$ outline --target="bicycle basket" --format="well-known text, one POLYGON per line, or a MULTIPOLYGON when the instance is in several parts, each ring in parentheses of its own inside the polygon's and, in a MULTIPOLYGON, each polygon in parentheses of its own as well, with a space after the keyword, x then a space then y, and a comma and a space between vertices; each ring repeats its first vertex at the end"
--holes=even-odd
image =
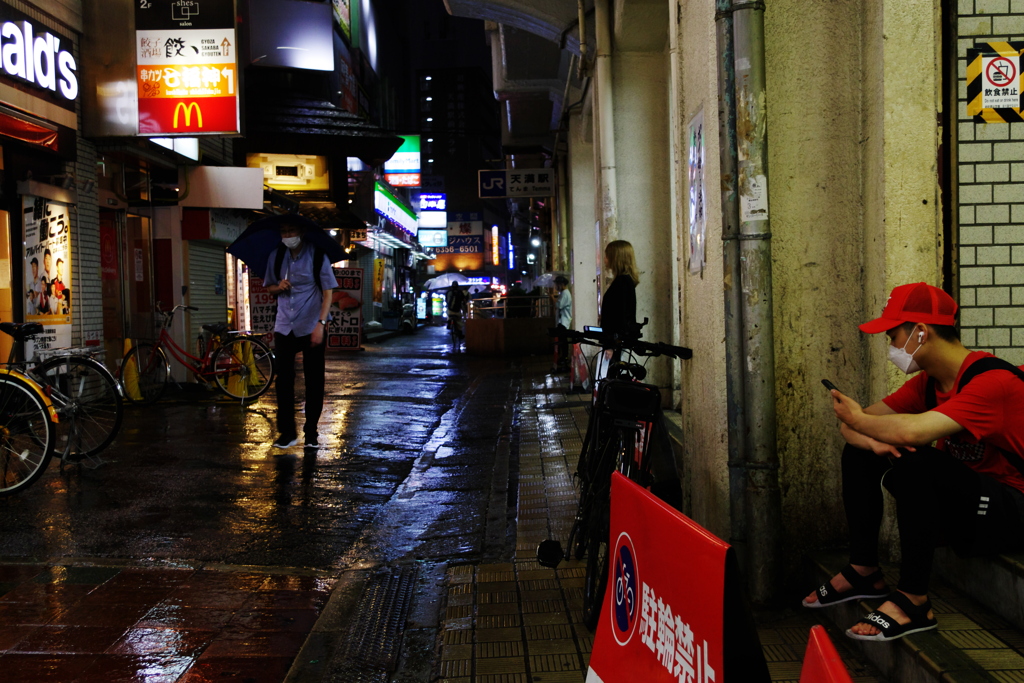
POLYGON ((606 413, 618 417, 636 419, 647 422, 653 422, 661 410, 660 391, 656 386, 623 380, 607 380, 601 386, 598 397, 598 403, 606 413))

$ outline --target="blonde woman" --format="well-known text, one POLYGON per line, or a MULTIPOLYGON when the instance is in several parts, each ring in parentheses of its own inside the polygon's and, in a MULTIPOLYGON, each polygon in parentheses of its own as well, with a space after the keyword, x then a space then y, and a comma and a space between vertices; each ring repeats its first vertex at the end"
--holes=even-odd
POLYGON ((625 335, 635 335, 636 315, 636 300, 635 289, 640 281, 633 248, 629 241, 617 240, 609 243, 605 249, 605 267, 613 273, 614 279, 605 292, 601 304, 601 325, 604 332, 625 335))

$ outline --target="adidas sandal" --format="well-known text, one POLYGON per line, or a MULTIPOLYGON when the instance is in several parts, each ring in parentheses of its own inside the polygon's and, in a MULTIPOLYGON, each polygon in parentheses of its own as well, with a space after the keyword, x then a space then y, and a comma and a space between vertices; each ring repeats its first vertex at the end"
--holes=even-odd
POLYGON ((851 565, 847 565, 839 572, 851 585, 850 589, 843 591, 834 588, 830 582, 823 583, 817 590, 818 600, 810 603, 805 599, 801 602, 804 607, 815 609, 827 607, 856 599, 868 599, 881 598, 887 596, 889 592, 889 587, 875 588, 874 584, 883 578, 881 571, 877 570, 868 576, 861 576, 851 565))
POLYGON ((854 633, 851 629, 847 629, 846 634, 851 639, 867 641, 889 641, 901 638, 910 634, 930 630, 937 627, 937 621, 934 617, 930 619, 926 616, 931 607, 930 600, 919 606, 913 604, 907 596, 897 591, 889 595, 887 600, 892 602, 902 610, 910 620, 907 624, 899 624, 893 617, 876 610, 857 622, 871 625, 881 630, 873 635, 862 635, 854 633))

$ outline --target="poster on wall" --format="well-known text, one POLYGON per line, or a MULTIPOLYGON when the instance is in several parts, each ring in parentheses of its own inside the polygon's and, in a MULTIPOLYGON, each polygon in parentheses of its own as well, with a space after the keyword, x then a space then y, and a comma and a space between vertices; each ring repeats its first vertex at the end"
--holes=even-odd
POLYGON ((363 268, 344 268, 334 267, 334 272, 338 283, 333 293, 331 309, 331 319, 327 341, 329 350, 349 351, 361 349, 362 311, 362 300, 363 268))
POLYGON ((25 320, 44 324, 44 333, 26 342, 26 357, 31 360, 38 351, 70 347, 72 328, 72 292, 70 286, 72 279, 71 246, 68 205, 41 197, 25 196, 23 200, 23 215, 25 254, 25 320))
POLYGON ((689 123, 689 143, 688 166, 689 194, 689 224, 690 246, 689 269, 690 273, 702 273, 705 263, 706 221, 706 214, 704 166, 705 159, 703 117, 702 109, 689 123))
POLYGON ((334 18, 338 25, 340 31, 347 41, 351 42, 351 13, 350 0, 332 0, 334 18))
POLYGON ((276 320, 276 299, 266 288, 261 277, 249 275, 249 297, 250 329, 255 334, 272 336, 276 320))

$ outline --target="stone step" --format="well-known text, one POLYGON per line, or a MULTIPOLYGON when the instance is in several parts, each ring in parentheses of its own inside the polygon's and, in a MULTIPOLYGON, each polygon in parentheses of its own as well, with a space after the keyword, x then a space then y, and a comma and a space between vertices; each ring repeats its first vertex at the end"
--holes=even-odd
POLYGON ((948 548, 940 548, 936 554, 934 573, 962 593, 980 603, 1019 629, 1024 630, 1024 553, 1009 554, 980 558, 960 558, 948 548))
MULTIPOLYGON (((877 643, 845 639, 847 645, 877 668, 884 679, 904 683, 974 683, 984 681, 1013 682, 1024 681, 1024 632, 985 606, 969 597, 938 577, 932 581, 931 598, 939 625, 936 630, 910 635, 893 642, 877 643)), ((882 602, 878 601, 855 601, 813 611, 824 622, 828 622, 842 632, 882 602)), ((846 563, 847 555, 838 553, 819 553, 809 559, 809 582, 814 585, 819 585, 837 573, 846 563)), ((889 586, 896 586, 899 571, 893 567, 882 567, 889 586)))

